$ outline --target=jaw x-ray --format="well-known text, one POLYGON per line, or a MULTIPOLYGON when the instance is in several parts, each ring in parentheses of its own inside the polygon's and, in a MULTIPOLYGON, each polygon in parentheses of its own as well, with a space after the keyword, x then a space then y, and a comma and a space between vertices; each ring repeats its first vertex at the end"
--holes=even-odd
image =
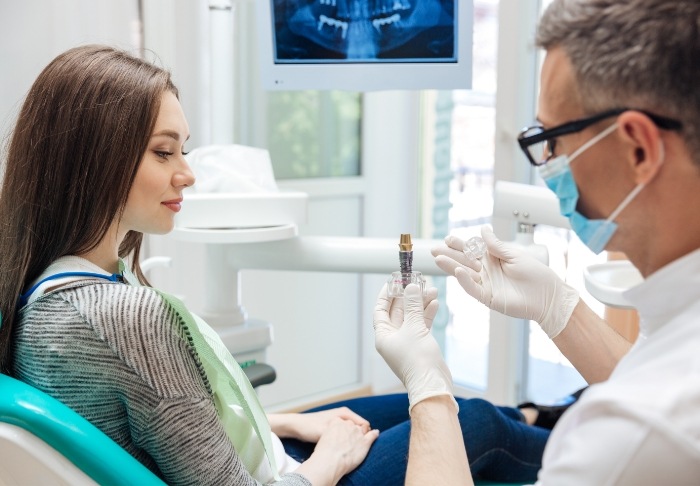
POLYGON ((275 35, 275 63, 320 63, 353 62, 416 62, 420 63, 456 61, 456 17, 457 0, 273 0, 273 12, 275 35))

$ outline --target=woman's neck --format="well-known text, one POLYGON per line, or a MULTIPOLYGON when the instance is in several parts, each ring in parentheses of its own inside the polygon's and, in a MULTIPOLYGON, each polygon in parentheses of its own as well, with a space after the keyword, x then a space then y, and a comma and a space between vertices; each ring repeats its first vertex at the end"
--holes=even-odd
POLYGON ((114 237, 112 231, 109 231, 98 245, 92 250, 76 255, 87 260, 108 272, 113 274, 119 272, 119 253, 118 255, 119 242, 123 239, 114 237))

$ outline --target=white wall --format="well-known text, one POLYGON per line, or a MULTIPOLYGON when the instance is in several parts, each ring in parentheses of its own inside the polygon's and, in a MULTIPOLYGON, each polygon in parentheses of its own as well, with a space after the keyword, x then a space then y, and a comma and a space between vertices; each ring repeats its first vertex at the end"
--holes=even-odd
POLYGON ((85 43, 103 43, 127 49, 135 49, 138 45, 139 30, 137 0, 32 0, 18 1, 2 0, 0 4, 0 131, 4 140, 11 129, 24 97, 41 70, 58 54, 69 48, 85 43))

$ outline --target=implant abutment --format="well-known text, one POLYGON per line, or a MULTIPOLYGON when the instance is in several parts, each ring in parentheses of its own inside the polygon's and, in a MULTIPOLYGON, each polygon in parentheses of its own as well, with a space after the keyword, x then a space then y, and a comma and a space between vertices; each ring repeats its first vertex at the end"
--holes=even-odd
POLYGON ((399 247, 399 255, 400 271, 403 273, 410 274, 412 271, 413 257, 413 253, 412 249, 413 247, 410 234, 401 234, 400 238, 399 247))

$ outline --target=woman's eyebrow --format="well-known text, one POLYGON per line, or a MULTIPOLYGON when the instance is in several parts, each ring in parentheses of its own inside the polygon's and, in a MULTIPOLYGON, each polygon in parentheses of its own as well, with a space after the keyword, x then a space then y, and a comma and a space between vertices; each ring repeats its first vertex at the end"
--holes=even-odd
MULTIPOLYGON (((174 140, 178 141, 180 140, 180 136, 178 132, 171 130, 166 129, 153 134, 151 138, 159 136, 166 136, 174 139, 174 140)), ((189 139, 190 138, 189 134, 185 139, 185 141, 189 139)))

